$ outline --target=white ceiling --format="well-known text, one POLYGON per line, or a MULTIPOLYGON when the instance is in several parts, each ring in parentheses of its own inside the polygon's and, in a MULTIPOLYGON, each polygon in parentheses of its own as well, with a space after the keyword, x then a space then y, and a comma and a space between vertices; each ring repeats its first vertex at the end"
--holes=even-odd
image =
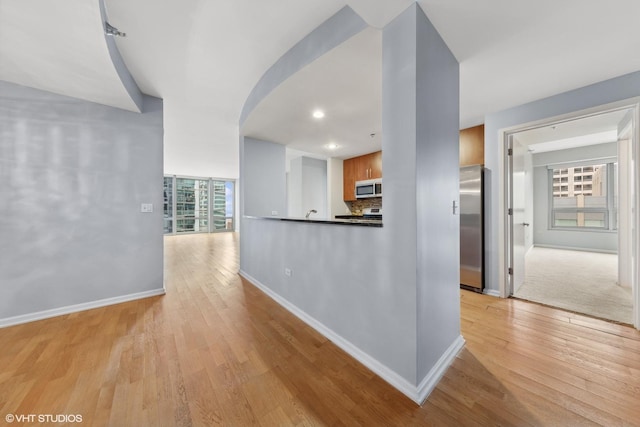
MULTIPOLYGON (((371 25, 380 28, 410 4, 413 0, 181 0, 105 0, 110 23, 128 34, 116 41, 128 68, 143 92, 165 99, 165 142, 170 156, 194 142, 219 145, 223 158, 237 169, 237 124, 241 109, 250 91, 267 68, 299 40, 345 5, 349 5, 371 25)), ((640 0, 585 1, 581 0, 546 0, 526 1, 500 0, 417 0, 460 62, 461 83, 461 128, 482 123, 486 114, 624 74, 640 69, 640 39, 637 35, 637 18, 640 14, 640 0)), ((100 22, 96 18, 97 0, 68 0, 61 2, 46 0, 0 0, 0 79, 116 106, 125 95, 109 65, 100 22)), ((204 160, 224 166, 223 160, 210 158, 204 160)))
POLYGON ((461 128, 483 123, 485 113, 494 112, 621 75, 640 70, 640 38, 637 31, 640 2, 636 0, 541 0, 529 1, 497 0, 419 0, 421 5, 460 63, 461 83, 461 128))
POLYGON ((306 152, 323 154, 329 157, 347 158, 381 149, 382 91, 382 34, 380 30, 369 28, 351 38, 305 67, 271 92, 249 115, 241 130, 243 135, 283 144, 290 148, 306 152), (311 115, 317 108, 325 113, 325 118, 317 119, 311 115), (330 149, 328 144, 337 144, 338 148, 330 149))
POLYGON ((618 125, 631 110, 626 109, 617 110, 576 119, 546 125, 515 133, 515 136, 519 142, 528 147, 531 152, 538 153, 548 151, 553 151, 582 146, 614 142, 618 141, 618 125))
POLYGON ((62 3, 43 0, 0 0, 0 79, 15 83, 138 112, 138 108, 121 82, 108 51, 98 1, 66 0, 62 3))

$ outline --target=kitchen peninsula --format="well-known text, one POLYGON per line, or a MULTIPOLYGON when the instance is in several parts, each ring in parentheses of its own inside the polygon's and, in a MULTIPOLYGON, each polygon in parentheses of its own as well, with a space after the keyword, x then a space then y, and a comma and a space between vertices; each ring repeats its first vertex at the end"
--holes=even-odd
MULTIPOLYGON (((459 273, 459 218, 449 207, 458 199, 459 153, 459 73, 457 61, 416 2, 381 29, 371 27, 347 5, 304 38, 265 72, 246 101, 240 119, 240 275, 420 405, 465 343, 460 334, 459 273), (304 211, 317 208, 319 218, 322 206, 307 205, 292 218, 279 218, 288 212, 285 144, 295 144, 302 139, 289 140, 292 130, 305 125, 311 139, 327 134, 325 127, 342 120, 358 131, 346 134, 342 141, 364 139, 360 146, 371 143, 371 134, 384 128, 379 149, 384 165, 385 226, 357 219, 304 219, 304 211), (344 80, 347 69, 341 65, 357 57, 353 71, 363 71, 353 83, 369 83, 365 90, 351 97, 344 80), (272 96, 290 82, 293 89, 285 102, 276 103, 272 96), (361 115, 345 118, 346 113, 361 113, 373 105, 377 122, 363 120, 361 115), (318 104, 327 109, 326 120, 318 123, 311 114, 318 104), (328 58, 313 79, 304 81, 313 65, 328 58), (352 108, 366 94, 376 94, 375 102, 352 108), (306 100, 301 96, 305 89, 318 89, 306 100), (367 51, 376 59, 363 65, 367 51)), ((343 184, 342 173, 335 173, 335 158, 327 162, 328 190, 333 193, 343 184)), ((377 179, 374 166, 365 167, 365 179, 377 179)), ((339 146, 341 140, 323 140, 318 145, 339 146)), ((321 194, 321 185, 314 191, 301 192, 302 197, 321 194)))
POLYGON ((274 217, 270 216, 264 217, 259 217, 245 216, 246 218, 261 219, 283 221, 287 221, 301 223, 321 224, 344 225, 362 226, 371 227, 383 227, 382 220, 373 219, 343 218, 338 218, 331 220, 327 219, 323 219, 284 217, 274 217))

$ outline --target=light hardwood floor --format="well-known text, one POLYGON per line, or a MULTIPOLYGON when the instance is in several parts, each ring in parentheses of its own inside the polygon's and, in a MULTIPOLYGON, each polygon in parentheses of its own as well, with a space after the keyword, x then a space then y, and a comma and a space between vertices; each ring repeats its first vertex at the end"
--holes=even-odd
POLYGON ((422 408, 415 404, 238 276, 238 240, 235 234, 168 236, 165 241, 167 295, 0 329, 0 421, 8 414, 81 414, 84 425, 141 426, 187 426, 191 425, 266 426, 307 425, 381 426, 441 425, 462 426, 512 425, 517 426, 640 425, 640 333, 631 328, 516 300, 504 300, 461 291, 462 331, 467 343, 422 408))

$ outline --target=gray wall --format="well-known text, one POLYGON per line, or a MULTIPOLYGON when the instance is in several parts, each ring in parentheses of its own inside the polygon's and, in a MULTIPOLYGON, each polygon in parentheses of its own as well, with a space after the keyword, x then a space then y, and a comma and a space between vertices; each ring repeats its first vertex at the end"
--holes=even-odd
POLYGON ((499 277, 499 264, 505 254, 499 252, 500 220, 502 213, 499 208, 499 203, 503 196, 499 187, 501 167, 504 161, 500 153, 500 130, 600 106, 605 104, 629 99, 640 95, 640 71, 632 73, 546 98, 502 111, 490 114, 485 117, 485 166, 489 172, 485 175, 486 179, 485 208, 485 227, 486 243, 485 258, 487 291, 491 293, 498 293, 500 288, 499 277))
POLYGON ((612 252, 617 252, 618 238, 616 232, 598 231, 564 230, 550 229, 549 220, 550 184, 548 178, 548 165, 556 165, 561 168, 563 163, 606 158, 615 158, 617 154, 617 142, 584 147, 533 154, 534 170, 534 245, 612 252))
POLYGON ((390 230, 386 247, 392 251, 403 247, 403 252, 389 258, 405 276, 408 293, 415 294, 415 309, 417 366, 416 378, 418 382, 425 377, 443 353, 460 334, 459 301, 459 216, 453 215, 452 202, 459 199, 458 63, 420 8, 414 4, 385 28, 383 34, 383 161, 385 167, 384 209, 385 227, 389 222, 390 230))
POLYGON ((0 82, 0 243, 0 319, 7 319, 106 299, 163 290, 162 175, 163 108, 161 100, 145 96, 142 115, 7 83, 0 82), (140 213, 140 203, 154 203, 154 213, 140 213))
MULTIPOLYGON (((416 84, 416 114, 417 120, 416 150, 417 250, 418 269, 417 282, 418 324, 418 380, 424 378, 442 355, 460 335, 459 286, 459 233, 460 217, 452 212, 452 202, 459 203, 459 66, 456 59, 420 7, 415 5, 416 17, 417 27, 417 37, 416 84)), ((397 77, 401 72, 401 64, 395 64, 397 77)), ((403 43, 398 39, 396 47, 403 43)))
POLYGON ((241 207, 243 215, 262 216, 271 216, 274 211, 276 216, 287 216, 286 194, 287 190, 286 175, 286 159, 285 146, 278 144, 246 137, 241 144, 244 150, 241 155, 242 199, 243 203, 241 207))
MULTIPOLYGON (((385 166, 384 227, 378 228, 285 222, 243 217, 241 239, 241 271, 258 281, 410 384, 417 386, 447 349, 459 338, 458 217, 451 214, 451 203, 458 198, 458 99, 457 64, 418 6, 414 4, 383 32, 383 162, 385 166), (293 271, 290 278, 284 274, 285 267, 293 271), (435 156, 442 156, 443 165, 437 166, 438 160, 435 156), (430 167, 436 167, 436 174, 430 174, 430 167), (418 46, 421 54, 416 58, 418 46)), ((241 151, 241 180, 254 175, 244 160, 256 146, 246 144, 246 138, 241 151)), ((249 194, 244 195, 245 204, 249 204, 249 194)))

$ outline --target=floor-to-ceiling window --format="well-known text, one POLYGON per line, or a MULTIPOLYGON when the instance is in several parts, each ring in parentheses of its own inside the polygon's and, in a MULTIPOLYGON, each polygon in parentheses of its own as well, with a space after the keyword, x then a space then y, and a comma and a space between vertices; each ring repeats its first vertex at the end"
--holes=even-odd
POLYGON ((164 201, 164 233, 169 234, 173 232, 174 216, 174 182, 175 178, 172 176, 164 176, 164 191, 163 195, 164 201))
POLYGON ((235 190, 235 182, 230 180, 218 180, 214 179, 212 182, 212 201, 213 205, 212 214, 212 222, 213 226, 211 231, 233 231, 235 227, 234 220, 235 190))
POLYGON ((209 179, 177 178, 175 182, 176 215, 175 220, 176 225, 175 230, 176 233, 204 232, 209 232, 209 179))
POLYGON ((164 176, 164 234, 177 234, 220 231, 233 231, 235 227, 234 209, 235 201, 235 181, 229 180, 201 177, 190 177, 164 176))

